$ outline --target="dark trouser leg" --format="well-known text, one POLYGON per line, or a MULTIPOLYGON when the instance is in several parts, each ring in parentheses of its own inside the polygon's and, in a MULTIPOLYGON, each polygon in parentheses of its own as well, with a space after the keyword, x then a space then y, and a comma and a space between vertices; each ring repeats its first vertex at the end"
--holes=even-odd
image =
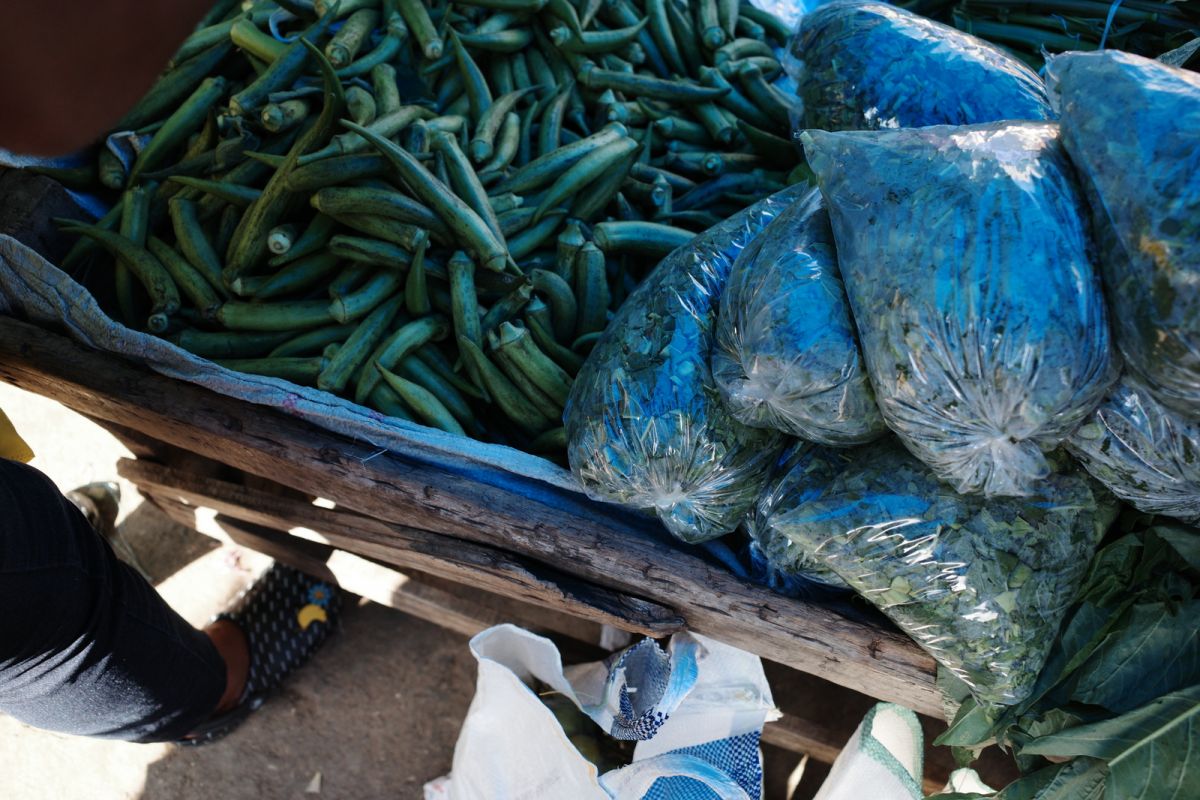
POLYGON ((134 741, 170 741, 181 737, 212 713, 225 687, 225 664, 207 636, 184 621, 136 571, 117 559, 110 547, 44 475, 31 467, 0 459, 0 711, 34 726, 68 733, 134 741))

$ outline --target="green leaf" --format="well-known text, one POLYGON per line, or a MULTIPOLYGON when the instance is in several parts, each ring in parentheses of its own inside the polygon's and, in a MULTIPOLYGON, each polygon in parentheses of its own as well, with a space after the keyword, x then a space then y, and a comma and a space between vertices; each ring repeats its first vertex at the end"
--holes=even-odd
POLYGON ((940 746, 952 746, 978 748, 987 745, 995 736, 995 721, 986 707, 982 706, 972 697, 968 697, 961 705, 958 713, 948 729, 935 739, 934 744, 940 746))
POLYGON ((1098 758, 1108 762, 1107 798, 1113 800, 1154 800, 1195 796, 1194 791, 1200 784, 1200 684, 1182 691, 1169 694, 1119 717, 1073 728, 1036 740, 1023 749, 1024 754, 1033 755, 1098 758))
POLYGON ((1102 761, 1088 758, 1080 758, 1069 762, 1050 766, 1017 780, 995 796, 995 800, 1100 800, 1104 795, 1108 769, 1102 761))
POLYGON ((1200 600, 1193 600, 1173 608, 1163 603, 1141 604, 1131 608, 1119 627, 1108 635, 1100 646, 1080 668, 1073 698, 1080 702, 1101 706, 1120 713, 1136 708, 1163 694, 1200 682, 1200 628, 1196 625, 1200 615, 1200 600))
POLYGON ((940 693, 945 719, 953 720, 957 715, 962 703, 971 696, 970 687, 963 681, 938 662, 935 683, 940 693))
POLYGON ((1101 549, 1094 558, 1078 595, 1079 601, 1089 601, 1097 605, 1107 605, 1121 593, 1129 584, 1130 574, 1139 557, 1139 553, 1143 546, 1137 535, 1129 534, 1101 549))
POLYGON ((1168 543, 1187 563, 1193 570, 1200 570, 1200 534, 1197 530, 1178 525, 1163 525, 1150 529, 1157 535, 1168 543))

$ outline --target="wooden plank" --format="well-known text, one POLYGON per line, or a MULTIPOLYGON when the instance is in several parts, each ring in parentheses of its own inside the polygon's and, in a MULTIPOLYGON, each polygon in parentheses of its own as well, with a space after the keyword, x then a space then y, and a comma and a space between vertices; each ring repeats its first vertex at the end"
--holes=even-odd
MULTIPOLYGON (((412 568, 483 588, 498 594, 652 636, 664 636, 682 629, 682 621, 673 611, 662 606, 564 576, 487 547, 399 525, 385 523, 342 510, 326 508, 210 478, 201 477, 146 462, 123 459, 118 462, 118 474, 129 480, 180 523, 202 530, 202 520, 195 513, 198 508, 208 508, 232 518, 285 531, 305 531, 332 546, 402 568, 412 568), (187 504, 192 519, 170 507, 171 502, 187 504)), ((263 551, 272 556, 279 554, 278 546, 263 551)))
POLYGON ((147 498, 174 520, 224 542, 250 548, 309 573, 337 583, 348 591, 469 636, 494 625, 511 622, 534 631, 563 635, 595 645, 600 641, 602 624, 547 609, 424 573, 409 570, 403 572, 363 557, 264 526, 248 523, 222 515, 196 515, 196 507, 148 490, 147 498))
POLYGON ((271 409, 253 406, 155 373, 143 367, 87 349, 63 337, 11 319, 0 319, 0 379, 55 399, 82 413, 133 428, 166 442, 334 502, 379 520, 410 525, 511 552, 568 570, 579 577, 675 607, 691 629, 840 684, 933 715, 941 715, 932 659, 897 631, 852 618, 829 606, 786 598, 740 580, 679 547, 622 511, 536 482, 505 475, 502 486, 436 468, 328 432, 271 409))

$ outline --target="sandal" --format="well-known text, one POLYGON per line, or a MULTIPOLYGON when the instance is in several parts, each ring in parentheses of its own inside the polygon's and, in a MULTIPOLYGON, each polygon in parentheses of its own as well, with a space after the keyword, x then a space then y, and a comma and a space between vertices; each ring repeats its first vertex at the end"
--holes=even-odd
POLYGON ((218 615, 217 620, 229 620, 239 627, 247 638, 250 661, 246 685, 238 704, 232 709, 206 721, 177 743, 192 746, 207 744, 223 737, 235 728, 252 712, 260 708, 268 697, 294 670, 303 665, 337 627, 340 617, 341 597, 336 587, 293 568, 276 563, 239 597, 235 611, 218 615))

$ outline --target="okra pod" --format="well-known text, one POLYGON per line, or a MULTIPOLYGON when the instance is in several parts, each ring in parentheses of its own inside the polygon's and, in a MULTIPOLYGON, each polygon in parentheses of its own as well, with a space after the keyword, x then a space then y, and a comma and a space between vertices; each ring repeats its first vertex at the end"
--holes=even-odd
POLYGON ((410 31, 420 47, 424 58, 433 61, 442 57, 444 49, 444 43, 431 19, 424 0, 397 0, 398 9, 407 24, 410 31))
POLYGON ((251 303, 239 301, 228 301, 218 309, 215 315, 217 321, 226 328, 233 330, 260 331, 295 331, 327 325, 333 322, 327 300, 298 300, 278 303, 251 303))
POLYGON ((371 81, 377 109, 377 116, 384 116, 391 113, 400 108, 401 100, 396 79, 396 70, 392 65, 384 63, 376 66, 371 70, 371 81))
POLYGON ((295 238, 290 247, 285 253, 275 256, 267 262, 269 267, 278 268, 311 255, 324 248, 328 242, 336 225, 335 219, 325 214, 319 212, 313 218, 303 232, 295 238))
POLYGON ((428 242, 422 242, 415 250, 410 267, 406 276, 404 295, 407 311, 414 316, 422 316, 431 312, 432 308, 429 296, 426 278, 425 258, 428 242))
POLYGON ((484 267, 503 272, 509 259, 508 252, 479 215, 408 153, 389 141, 366 129, 351 123, 342 123, 364 136, 385 156, 410 190, 438 214, 450 229, 475 252, 484 267))
POLYGON ((380 381, 380 374, 372 365, 378 364, 387 369, 394 368, 397 363, 427 343, 444 338, 450 331, 450 326, 446 319, 439 315, 433 315, 408 322, 382 341, 367 359, 365 367, 359 372, 354 397, 356 403, 363 403, 371 394, 380 381))
POLYGON ((450 184, 456 195, 481 218, 502 245, 504 241, 496 215, 488 199, 487 191, 480 182, 478 176, 453 135, 446 133, 439 133, 434 135, 431 145, 443 158, 450 184))
POLYGON ((637 148, 637 144, 632 139, 624 138, 602 146, 588 153, 559 176, 554 182, 541 201, 534 219, 538 220, 551 208, 563 200, 578 193, 586 186, 605 174, 637 148))
POLYGON ((340 394, 344 390, 352 375, 358 370, 384 337, 403 304, 403 297, 397 295, 380 304, 366 316, 344 342, 319 375, 317 381, 318 388, 340 394))
POLYGON ((487 390, 503 413, 527 434, 536 435, 555 425, 557 421, 544 413, 536 406, 489 360, 480 347, 468 338, 460 336, 458 340, 460 352, 467 367, 479 375, 487 390))
POLYGON ((147 249, 170 275, 178 289, 188 298, 204 318, 211 318, 217 308, 221 305, 222 301, 205 278, 180 254, 160 239, 152 236, 145 241, 147 249))
POLYGON ((224 78, 216 76, 206 78, 187 99, 172 113, 140 152, 129 174, 129 182, 134 183, 141 174, 160 165, 168 154, 183 144, 189 135, 203 123, 211 109, 225 94, 226 82, 224 78))
POLYGON ((318 190, 310 199, 311 205, 322 213, 334 216, 344 216, 358 214, 373 214, 427 229, 448 242, 452 235, 440 218, 424 205, 397 191, 362 187, 329 187, 318 190))
POLYGON ((378 12, 374 9, 361 9, 350 14, 339 30, 330 40, 325 49, 326 56, 333 67, 342 68, 352 63, 370 33, 377 23, 379 18, 378 12))
POLYGON ((167 204, 178 248, 197 271, 218 291, 223 290, 221 260, 209 242, 198 219, 196 203, 185 198, 174 198, 167 204))
POLYGON ((299 385, 315 385, 319 374, 328 362, 322 355, 313 357, 302 357, 243 359, 214 359, 214 363, 233 371, 286 380, 299 385))
MULTIPOLYGON (((529 274, 534 290, 540 293, 550 306, 552 322, 555 336, 560 339, 565 339, 575 330, 577 321, 577 302, 570 283, 562 276, 554 272, 534 268, 529 274)), ((561 247, 563 239, 560 234, 559 241, 561 247)))
MULTIPOLYGON (((266 355, 270 357, 291 357, 309 355, 322 352, 324 348, 331 344, 342 344, 358 328, 361 323, 330 325, 304 332, 298 335, 282 334, 285 338, 266 355)), ((244 336, 261 336, 264 334, 240 334, 244 336)))
POLYGON ((450 433, 466 436, 466 432, 442 402, 431 392, 419 385, 403 378, 376 363, 375 368, 389 386, 424 423, 450 433))
MULTIPOLYGON (((211 180, 182 175, 173 175, 166 180, 170 183, 175 183, 192 188, 220 199, 225 202, 244 208, 258 199, 261 195, 261 191, 252 187, 240 185, 221 180, 211 180)), ((171 202, 181 201, 187 199, 182 197, 172 198, 171 202)))
POLYGON ((575 270, 575 294, 578 308, 576 334, 580 335, 603 330, 607 321, 607 311, 610 299, 607 281, 605 258, 604 253, 594 244, 588 241, 577 255, 575 270))
POLYGON ((334 253, 318 251, 288 263, 280 270, 266 278, 252 295, 257 301, 272 299, 288 294, 301 292, 317 285, 334 271, 339 260, 334 253))
POLYGON ((592 89, 611 89, 637 97, 644 97, 678 103, 704 102, 717 99, 727 94, 728 90, 699 85, 689 81, 663 79, 645 75, 630 74, 602 69, 588 63, 577 75, 581 84, 592 89))
POLYGON ((216 332, 202 331, 191 328, 185 328, 168 338, 173 343, 197 356, 204 358, 249 358, 266 356, 275 347, 283 343, 294 335, 290 332, 240 332, 224 331, 216 332))
POLYGON ((596 224, 593 229, 594 242, 605 254, 626 253, 633 253, 659 260, 677 248, 689 242, 694 236, 692 232, 655 222, 604 221, 596 224))
POLYGON ((361 125, 369 125, 375 120, 377 111, 375 100, 369 91, 356 85, 346 89, 346 97, 347 109, 353 121, 361 125))
POLYGON ((566 404, 571 387, 571 376, 537 347, 528 329, 507 322, 500 326, 498 352, 507 352, 513 364, 541 391, 558 405, 560 409, 566 404))
POLYGON ((248 19, 243 19, 236 22, 230 27, 228 35, 231 40, 238 48, 268 64, 272 63, 283 54, 287 44, 278 40, 261 30, 255 23, 248 19))
POLYGON ((370 238, 338 234, 332 237, 328 245, 329 252, 339 258, 363 264, 374 265, 385 268, 387 272, 400 274, 409 268, 412 258, 410 251, 392 243, 370 238))

